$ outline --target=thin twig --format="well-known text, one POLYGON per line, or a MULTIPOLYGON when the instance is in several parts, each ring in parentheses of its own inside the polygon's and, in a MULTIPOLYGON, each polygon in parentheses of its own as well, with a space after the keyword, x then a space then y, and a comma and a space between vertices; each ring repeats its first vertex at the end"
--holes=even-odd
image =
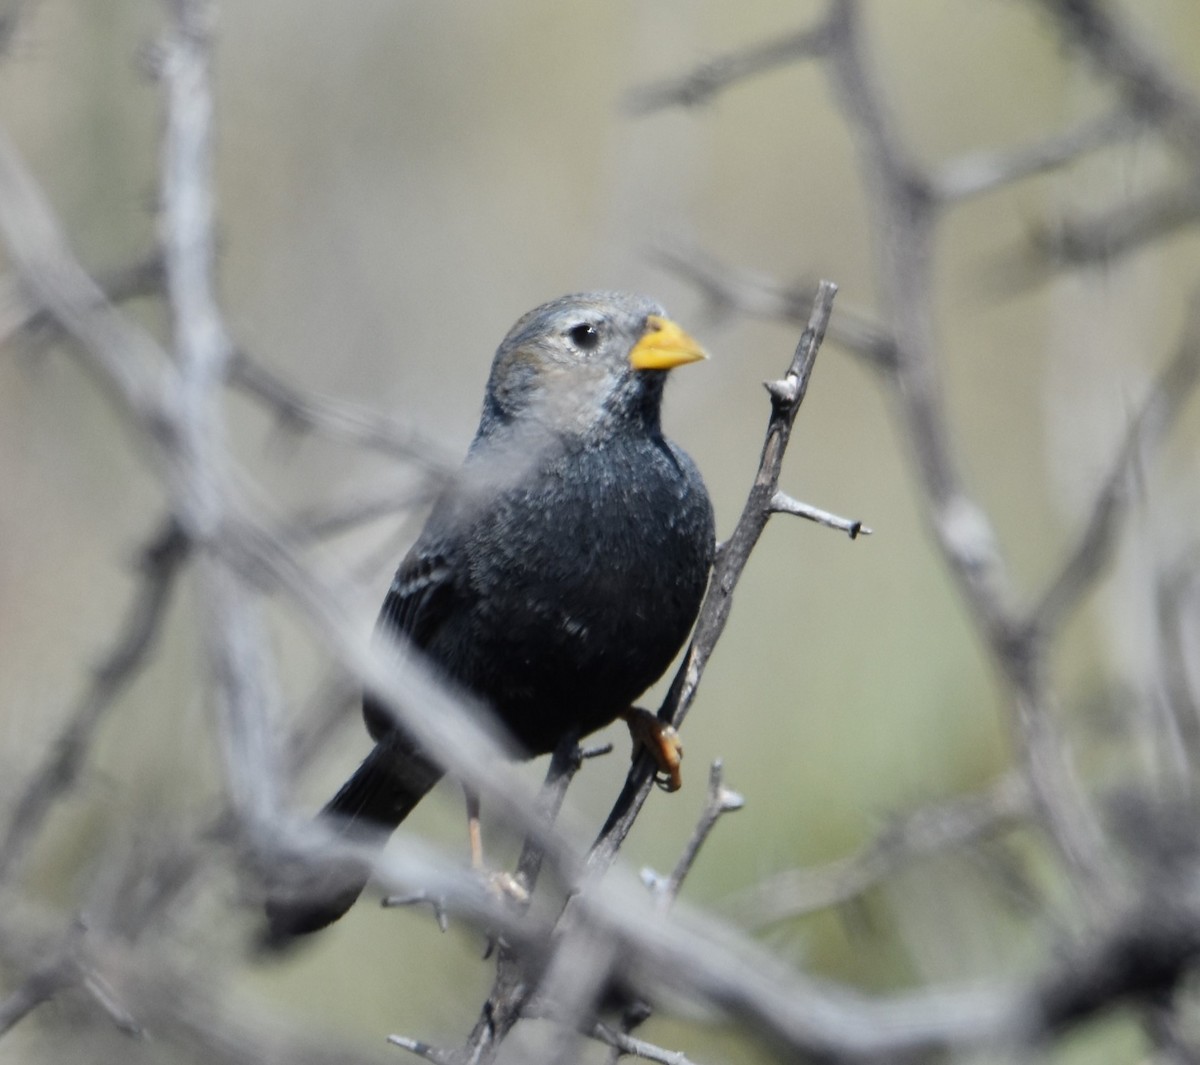
POLYGON ((609 1046, 620 1056, 630 1056, 658 1063, 658 1065, 697 1065, 694 1061, 682 1052, 668 1050, 602 1023, 596 1023, 590 1034, 594 1039, 609 1046))
POLYGON ((175 522, 167 521, 140 553, 140 581, 113 646, 93 671, 91 683, 72 711, 43 764, 34 773, 15 804, 0 844, 0 884, 12 878, 29 844, 35 838, 56 801, 68 794, 78 779, 81 767, 104 716, 145 667, 156 645, 180 570, 188 554, 188 542, 175 522))
MULTIPOLYGON (((678 728, 688 712, 708 660, 726 624, 732 604, 732 594, 753 549, 772 514, 771 502, 777 491, 784 455, 829 321, 837 286, 828 280, 820 283, 809 320, 784 378, 767 384, 772 410, 756 476, 736 527, 718 555, 687 653, 657 714, 661 720, 678 728)), ((636 758, 622 790, 587 859, 593 872, 609 868, 653 787, 653 764, 644 751, 636 758)))
POLYGON ((788 870, 769 877, 726 900, 722 908, 741 924, 754 928, 817 912, 855 900, 903 867, 923 858, 952 851, 999 833, 1028 818, 1031 813, 1027 789, 1019 775, 1009 775, 984 792, 955 797, 894 816, 880 834, 855 853, 820 866, 788 870))
MULTIPOLYGON (((760 272, 736 269, 691 244, 662 241, 652 250, 653 258, 663 267, 696 287, 704 298, 708 312, 716 320, 733 313, 790 324, 802 328, 807 323, 817 284, 806 282, 785 284, 760 272)), ((890 369, 896 359, 895 340, 880 322, 839 300, 837 316, 830 319, 827 329, 827 339, 859 356, 874 369, 890 369)))
POLYGON ((1093 502, 1085 525, 1075 545, 1031 613, 1029 624, 1044 636, 1055 633, 1078 605, 1085 593, 1092 588, 1111 554, 1119 526, 1127 508, 1128 482, 1134 466, 1170 429, 1191 397, 1200 376, 1200 295, 1194 298, 1189 323, 1175 355, 1156 381, 1130 425, 1093 502))
POLYGON ((861 535, 865 536, 873 534, 873 530, 858 520, 847 519, 795 499, 779 490, 772 498, 771 505, 773 512, 791 514, 846 533, 852 539, 856 539, 861 535))
POLYGON ((430 1044, 404 1036, 396 1034, 387 1036, 387 1043, 408 1051, 418 1057, 438 1065, 460 1065, 460 1060, 456 1053, 436 1047, 430 1044))
MULTIPOLYGON (((642 869, 642 879, 655 895, 659 909, 666 912, 676 900, 686 878, 690 873, 702 847, 722 816, 742 809, 745 803, 743 796, 724 785, 722 761, 717 758, 711 766, 705 804, 700 817, 670 876, 664 879, 649 868, 642 869)), ((630 1035, 635 1027, 645 1022, 652 1014, 651 1008, 647 1003, 637 1002, 623 1010, 619 1025, 615 1028, 597 1025, 621 1040, 630 1040, 630 1035)), ((614 1065, 621 1053, 631 1052, 610 1041, 613 1051, 609 1059, 610 1065, 614 1065)), ((673 1055, 673 1059, 687 1060, 681 1055, 673 1055)))
POLYGON ((691 107, 707 102, 715 95, 740 81, 802 60, 821 56, 828 45, 826 29, 822 24, 783 37, 773 38, 742 51, 733 52, 711 59, 684 76, 642 86, 630 93, 625 105, 630 114, 641 115, 676 106, 691 107))
MULTIPOLYGON (((44 328, 58 329, 56 321, 43 305, 31 297, 25 285, 16 277, 0 278, 0 344, 8 343, 22 333, 35 333, 44 328)), ((157 252, 127 266, 99 275, 97 282, 105 300, 117 303, 161 292, 163 274, 161 257, 157 252)))
POLYGON ((982 152, 964 156, 940 167, 931 178, 933 196, 946 205, 993 192, 1035 175, 1061 167, 1087 154, 1136 135, 1139 127, 1135 115, 1123 108, 1087 121, 1073 129, 1051 135, 1040 141, 1005 152, 982 152))
POLYGON ((716 759, 710 768, 709 783, 705 804, 700 817, 672 873, 665 880, 648 871, 643 871, 643 879, 651 883, 661 909, 667 909, 676 899, 685 879, 692 869, 701 848, 722 815, 740 810, 746 803, 742 795, 725 787, 723 780, 723 768, 721 760, 716 759))
POLYGON ((938 204, 928 177, 912 159, 867 61, 859 0, 834 0, 833 41, 828 69, 859 147, 878 226, 889 235, 878 247, 878 269, 887 315, 895 336, 894 390, 914 453, 924 508, 938 547, 978 625, 983 641, 1010 689, 1015 740, 1049 839, 1057 850, 1081 899, 1094 909, 1114 889, 1103 836, 1077 778, 1068 749, 1051 715, 1041 645, 1020 629, 1015 592, 989 516, 968 491, 953 448, 939 385, 932 268, 938 204))
POLYGON ((441 445, 394 418, 341 401, 301 389, 243 351, 237 351, 229 365, 229 383, 274 412, 286 428, 301 432, 318 432, 330 439, 410 461, 442 476, 451 476, 457 471, 458 461, 441 445))

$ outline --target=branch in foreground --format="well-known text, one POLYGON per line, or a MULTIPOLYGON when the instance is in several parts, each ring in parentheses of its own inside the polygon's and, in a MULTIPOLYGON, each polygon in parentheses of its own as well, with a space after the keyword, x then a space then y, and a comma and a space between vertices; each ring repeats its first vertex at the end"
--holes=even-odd
MULTIPOLYGON (((57 329, 57 322, 41 303, 32 298, 20 280, 14 276, 0 280, 0 344, 7 343, 23 333, 35 333, 43 328, 57 329)), ((107 301, 117 303, 161 292, 163 273, 161 256, 156 253, 125 267, 98 276, 97 283, 107 301)))
MULTIPOLYGON (((702 847, 721 818, 743 808, 745 801, 742 795, 725 786, 721 759, 716 759, 711 766, 705 804, 700 817, 670 876, 664 879, 649 868, 643 869, 641 877, 656 897, 658 906, 664 913, 675 902, 686 878, 690 873, 702 847)), ((651 1006, 641 1001, 626 1004, 616 1028, 598 1022, 591 1031, 592 1037, 609 1045, 613 1052, 609 1059, 609 1065, 615 1065, 622 1052, 658 1061, 686 1063, 687 1059, 680 1053, 667 1051, 631 1037, 631 1032, 651 1017, 651 1006)))

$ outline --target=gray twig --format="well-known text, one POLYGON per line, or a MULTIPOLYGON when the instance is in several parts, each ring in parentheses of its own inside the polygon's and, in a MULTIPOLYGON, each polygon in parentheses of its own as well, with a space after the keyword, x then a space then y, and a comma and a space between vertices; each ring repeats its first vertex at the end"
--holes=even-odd
POLYGON ((1008 775, 983 792, 955 797, 893 816, 881 832, 857 852, 821 866, 782 871, 727 899, 723 908, 739 923, 756 928, 837 906, 856 899, 900 869, 924 857, 951 852, 1000 832, 1028 818, 1031 813, 1027 790, 1020 775, 1008 775))
POLYGON ((44 763, 36 770, 14 806, 0 845, 0 884, 12 878, 29 844, 36 837, 53 805, 73 788, 97 729, 104 716, 142 670, 155 646, 180 569, 188 553, 187 541, 178 526, 169 520, 141 552, 139 566, 141 579, 113 647, 93 671, 91 683, 68 717, 44 763))
POLYGON ((648 881, 653 888, 661 908, 666 910, 676 898, 702 847, 718 821, 724 814, 740 810, 745 804, 744 796, 724 786, 722 761, 718 759, 714 761, 710 769, 709 782, 705 805, 697 824, 670 876, 664 880, 648 870, 643 873, 643 879, 648 881))
POLYGON ((856 539, 861 535, 871 535, 874 531, 857 520, 847 519, 795 499, 781 491, 777 491, 771 501, 771 507, 774 513, 785 513, 803 518, 847 533, 851 539, 856 539))
MULTIPOLYGON (((732 604, 732 593, 759 538, 770 517, 791 429, 806 393, 812 370, 829 321, 837 286, 825 280, 819 285, 808 323, 784 377, 767 385, 772 408, 760 461, 746 504, 730 538, 723 544, 711 576, 708 592, 701 608, 690 645, 658 713, 660 720, 679 728, 693 701, 707 662, 725 626, 732 604)), ((588 865, 596 872, 610 866, 653 786, 653 768, 649 757, 643 752, 635 759, 625 784, 591 852, 588 865)))
POLYGON ((1200 378, 1200 294, 1193 299, 1192 315, 1176 354, 1160 375, 1130 425, 1107 474, 1094 499, 1084 527, 1075 545, 1031 613, 1029 625, 1043 637, 1056 632, 1092 586, 1110 556, 1119 525, 1127 507, 1128 483, 1135 464, 1151 449, 1156 446, 1174 423, 1191 396, 1200 378))
POLYGON ((684 76, 642 86, 630 94, 626 102, 626 111, 637 116, 676 106, 695 106, 709 101, 714 96, 737 82, 801 60, 821 56, 828 45, 826 28, 822 25, 811 28, 804 28, 790 35, 771 39, 743 51, 733 52, 711 59, 684 76))

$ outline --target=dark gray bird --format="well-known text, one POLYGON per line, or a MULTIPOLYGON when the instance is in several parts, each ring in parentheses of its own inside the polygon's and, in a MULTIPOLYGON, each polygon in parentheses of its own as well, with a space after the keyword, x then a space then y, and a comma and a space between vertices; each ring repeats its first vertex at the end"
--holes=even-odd
MULTIPOLYGON (((600 292, 566 296, 531 311, 516 323, 495 353, 479 427, 457 483, 436 504, 420 536, 401 564, 381 609, 379 632, 403 635, 451 680, 482 698, 529 757, 552 751, 568 734, 583 736, 630 712, 636 698, 664 672, 692 630, 714 555, 714 518, 704 483, 692 460, 661 433, 660 408, 668 369, 705 357, 699 346, 652 301, 639 295, 600 292)), ((321 813, 354 838, 386 837, 436 783, 443 771, 368 693, 363 714, 376 747, 321 813)), ((274 898, 267 908, 272 937, 278 939, 319 929, 342 916, 365 886, 365 873, 357 869, 316 889, 274 898)), ((474 859, 479 862, 477 807, 468 795, 474 859)))

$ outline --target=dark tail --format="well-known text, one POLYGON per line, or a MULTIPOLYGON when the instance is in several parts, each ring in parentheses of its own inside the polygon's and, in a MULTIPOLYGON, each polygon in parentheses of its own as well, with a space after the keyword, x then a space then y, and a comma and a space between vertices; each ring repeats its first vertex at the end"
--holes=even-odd
MULTIPOLYGON (((343 835, 357 842, 376 841, 382 844, 442 776, 442 770, 407 744, 386 740, 378 744, 350 778, 318 815, 343 835)), ((318 868, 303 869, 299 876, 289 876, 288 883, 275 889, 266 904, 269 943, 280 944, 295 936, 315 932, 344 916, 367 884, 369 873, 364 863, 354 861, 325 862, 318 868)))

